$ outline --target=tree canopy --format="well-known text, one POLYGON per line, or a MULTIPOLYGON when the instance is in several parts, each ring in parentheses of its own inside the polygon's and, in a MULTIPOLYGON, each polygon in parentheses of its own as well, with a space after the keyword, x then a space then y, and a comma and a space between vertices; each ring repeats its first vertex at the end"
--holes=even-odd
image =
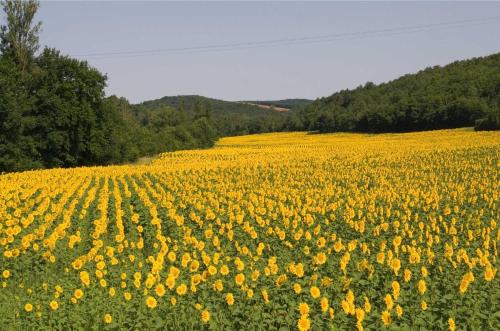
POLYGON ((353 90, 343 90, 328 97, 319 99, 298 113, 304 129, 326 132, 345 131, 372 132, 397 132, 452 128, 476 125, 476 129, 499 129, 500 91, 500 52, 490 56, 455 62, 443 67, 437 66, 423 70, 415 74, 403 76, 390 82, 377 85, 370 82, 353 90))

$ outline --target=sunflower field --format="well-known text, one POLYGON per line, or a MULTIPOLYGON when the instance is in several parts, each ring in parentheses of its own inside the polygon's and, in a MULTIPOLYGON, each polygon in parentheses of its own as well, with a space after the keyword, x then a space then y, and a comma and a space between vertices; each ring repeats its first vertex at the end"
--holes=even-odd
POLYGON ((400 134, 336 134, 278 133, 222 138, 213 149, 164 153, 150 164, 33 171, 0 175, 0 330, 76 329, 95 330, 127 329, 150 330, 339 330, 423 329, 434 330, 495 330, 500 326, 500 286, 498 273, 500 133, 460 129, 400 134))

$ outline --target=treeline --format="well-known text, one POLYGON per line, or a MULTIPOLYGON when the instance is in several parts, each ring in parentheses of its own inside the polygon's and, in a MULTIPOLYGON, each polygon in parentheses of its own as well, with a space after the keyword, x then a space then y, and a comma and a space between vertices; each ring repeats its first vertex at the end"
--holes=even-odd
POLYGON ((114 164, 134 161, 141 156, 182 149, 203 148, 212 146, 220 135, 209 114, 188 114, 169 108, 165 108, 158 112, 138 111, 124 99, 113 96, 106 98, 104 92, 106 77, 83 61, 76 60, 62 55, 54 49, 45 48, 40 55, 34 57, 27 68, 23 70, 12 56, 3 53, 0 57, 0 171, 17 171, 29 169, 114 164))
POLYGON ((112 162, 117 149, 122 142, 114 139, 116 114, 109 111, 104 101, 104 93, 105 77, 85 63, 63 56, 57 50, 45 48, 38 57, 32 57, 26 66, 22 66, 18 58, 9 52, 2 52, 0 63, 0 171, 7 171, 47 167, 59 167, 105 163, 112 162))
POLYGON ((45 47, 39 54, 38 34, 41 25, 33 20, 39 5, 37 1, 2 1, 7 24, 0 27, 0 172, 43 168, 114 164, 133 161, 140 156, 180 149, 211 147, 220 135, 209 114, 187 114, 168 108, 153 114, 133 110, 126 100, 115 97, 105 98, 106 76, 82 61, 65 56, 55 49, 45 47))
POLYGON ((296 123, 306 130, 316 130, 322 132, 351 131, 362 132, 399 132, 475 126, 476 130, 492 130, 500 128, 500 53, 490 56, 455 62, 446 66, 428 68, 415 74, 403 76, 393 81, 377 85, 370 82, 353 90, 343 90, 328 97, 319 99, 309 106, 294 114, 296 123))

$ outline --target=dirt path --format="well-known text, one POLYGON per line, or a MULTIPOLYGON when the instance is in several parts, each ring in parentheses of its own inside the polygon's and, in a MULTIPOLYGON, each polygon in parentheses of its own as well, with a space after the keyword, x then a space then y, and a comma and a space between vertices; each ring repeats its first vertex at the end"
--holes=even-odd
POLYGON ((279 112, 286 112, 290 110, 289 108, 285 108, 268 105, 258 104, 245 102, 241 102, 244 104, 256 106, 260 108, 272 110, 279 112))

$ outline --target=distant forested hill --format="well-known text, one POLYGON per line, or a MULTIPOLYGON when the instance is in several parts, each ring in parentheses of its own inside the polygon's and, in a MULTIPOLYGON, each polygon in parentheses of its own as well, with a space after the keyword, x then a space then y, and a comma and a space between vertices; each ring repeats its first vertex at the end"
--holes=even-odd
POLYGON ((489 56, 451 63, 443 67, 437 66, 428 68, 417 73, 403 76, 395 80, 377 85, 369 82, 353 90, 343 90, 328 97, 319 99, 300 112, 299 117, 304 129, 317 130, 323 132, 346 131, 375 132, 397 132, 459 127, 476 125, 476 129, 498 129, 500 122, 500 52, 489 56))
POLYGON ((182 95, 178 96, 167 96, 157 99, 146 101, 135 106, 150 110, 159 110, 165 107, 172 107, 172 108, 184 110, 189 113, 194 113, 204 108, 208 107, 212 114, 225 114, 230 113, 243 114, 268 113, 268 112, 256 106, 234 102, 215 99, 197 95, 182 95))
POLYGON ((232 135, 274 131, 281 128, 284 115, 269 109, 264 109, 260 107, 243 103, 226 101, 194 95, 186 95, 184 96, 168 96, 158 99, 147 101, 131 106, 135 113, 142 122, 148 122, 150 119, 161 115, 167 113, 171 116, 178 116, 199 117, 204 116, 210 119, 220 135, 232 135))

